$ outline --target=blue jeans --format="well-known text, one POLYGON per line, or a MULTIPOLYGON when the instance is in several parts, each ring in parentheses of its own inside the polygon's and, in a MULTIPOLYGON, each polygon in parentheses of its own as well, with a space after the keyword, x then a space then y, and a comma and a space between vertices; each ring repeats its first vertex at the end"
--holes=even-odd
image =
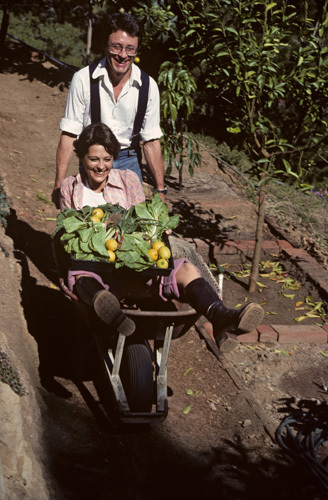
POLYGON ((141 183, 142 183, 142 175, 140 166, 139 161, 139 155, 137 149, 126 149, 120 151, 117 157, 113 163, 113 168, 122 170, 129 169, 136 173, 141 183))

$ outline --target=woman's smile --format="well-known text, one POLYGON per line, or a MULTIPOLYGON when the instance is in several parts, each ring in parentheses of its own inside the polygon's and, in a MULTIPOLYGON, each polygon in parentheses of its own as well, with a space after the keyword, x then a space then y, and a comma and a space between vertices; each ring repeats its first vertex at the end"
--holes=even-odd
POLYGON ((106 183, 108 175, 113 165, 113 157, 106 150, 102 145, 96 144, 90 147, 87 154, 83 158, 82 162, 88 181, 90 188, 96 192, 100 192, 103 188, 106 183))

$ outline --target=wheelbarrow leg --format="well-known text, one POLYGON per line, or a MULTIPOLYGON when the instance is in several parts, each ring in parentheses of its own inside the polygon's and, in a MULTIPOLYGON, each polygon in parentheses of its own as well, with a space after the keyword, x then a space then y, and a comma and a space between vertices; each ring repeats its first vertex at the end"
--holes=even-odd
POLYGON ((109 369, 107 361, 105 364, 107 372, 111 382, 115 397, 122 411, 129 411, 129 407, 125 392, 123 387, 119 373, 121 364, 124 347, 125 341, 126 336, 119 334, 118 340, 115 352, 115 357, 107 355, 111 358, 110 359, 113 364, 112 370, 109 369))
POLYGON ((167 403, 167 364, 169 351, 173 332, 174 324, 166 327, 163 348, 161 349, 156 349, 156 362, 159 367, 159 370, 156 378, 157 396, 157 400, 156 404, 157 408, 157 411, 164 411, 167 403))

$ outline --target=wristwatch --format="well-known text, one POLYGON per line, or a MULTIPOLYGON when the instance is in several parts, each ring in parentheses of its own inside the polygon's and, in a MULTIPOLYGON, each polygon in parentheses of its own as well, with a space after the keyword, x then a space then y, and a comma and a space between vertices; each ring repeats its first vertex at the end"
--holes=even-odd
POLYGON ((166 195, 167 194, 167 190, 168 190, 167 186, 165 185, 163 189, 155 189, 155 192, 166 195))

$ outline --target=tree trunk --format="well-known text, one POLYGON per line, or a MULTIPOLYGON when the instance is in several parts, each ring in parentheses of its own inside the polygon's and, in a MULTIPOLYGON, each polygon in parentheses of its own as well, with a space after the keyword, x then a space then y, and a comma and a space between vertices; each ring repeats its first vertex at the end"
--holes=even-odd
POLYGON ((10 2, 6 3, 8 4, 3 5, 3 14, 0 33, 0 59, 2 59, 4 55, 5 49, 5 45, 7 32, 9 24, 10 6, 10 2))
POLYGON ((180 164, 179 175, 179 190, 181 190, 183 186, 182 187, 183 179, 183 167, 184 157, 183 153, 184 143, 183 133, 184 129, 184 121, 182 118, 181 122, 180 133, 180 151, 181 151, 179 163, 180 164))
POLYGON ((265 191, 265 186, 264 184, 260 186, 258 209, 258 214, 256 231, 255 240, 255 245, 250 278, 249 283, 249 292, 254 293, 256 289, 256 283, 258 280, 260 259, 261 257, 261 251, 263 235, 264 220, 265 214, 265 202, 266 198, 265 191))
POLYGON ((179 178, 178 176, 179 184, 179 192, 182 188, 183 178, 182 172, 182 168, 180 168, 179 171, 179 178))
POLYGON ((87 38, 86 57, 86 64, 88 65, 90 62, 90 58, 92 39, 92 34, 93 14, 93 0, 89 0, 89 6, 88 21, 87 38))

